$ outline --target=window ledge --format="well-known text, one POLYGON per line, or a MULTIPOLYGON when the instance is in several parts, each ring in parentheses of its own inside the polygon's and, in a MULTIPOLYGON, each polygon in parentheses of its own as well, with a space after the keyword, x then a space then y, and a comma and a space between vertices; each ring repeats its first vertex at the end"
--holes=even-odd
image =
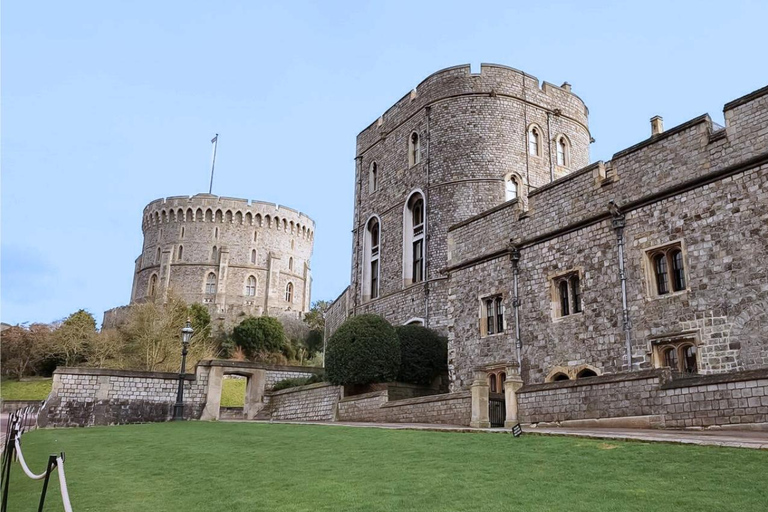
POLYGON ((504 331, 499 333, 489 334, 481 334, 481 339, 492 338, 496 337, 500 337, 506 334, 508 334, 507 331, 507 330, 504 331))
POLYGON ((650 301, 675 297, 683 296, 688 294, 690 290, 688 289, 679 291, 665 294, 661 295, 652 295, 646 298, 650 301))
POLYGON ((583 316, 584 312, 583 311, 576 313, 572 313, 568 315, 556 317, 552 318, 554 322, 558 322, 565 321, 570 318, 583 316))

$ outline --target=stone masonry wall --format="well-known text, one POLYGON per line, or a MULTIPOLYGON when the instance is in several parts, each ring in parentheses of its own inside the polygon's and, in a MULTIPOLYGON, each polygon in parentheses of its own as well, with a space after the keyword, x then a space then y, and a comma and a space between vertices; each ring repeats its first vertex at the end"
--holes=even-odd
POLYGON ((343 387, 322 383, 292 388, 269 393, 268 397, 270 417, 273 420, 311 421, 333 421, 337 405, 343 393, 343 387))
MULTIPOLYGON (((38 415, 38 426, 84 426, 166 421, 172 418, 178 383, 178 374, 157 372, 147 372, 82 368, 59 368, 54 373, 52 391, 38 415)), ((206 400, 208 373, 207 368, 199 367, 196 375, 186 374, 184 385, 185 418, 199 418, 206 400)))
POLYGON ((522 421, 529 423, 642 416, 658 416, 665 428, 702 427, 731 424, 768 422, 768 369, 672 379, 669 370, 650 370, 635 372, 627 372, 575 381, 563 381, 525 386, 518 391, 518 402, 522 421))
POLYGON ((627 370, 618 248, 608 204, 612 199, 624 210, 626 225, 624 231, 627 292, 634 368, 647 369, 660 364, 654 357, 654 345, 688 338, 696 344, 698 373, 711 374, 768 367, 768 267, 763 263, 768 255, 768 133, 764 127, 768 109, 768 87, 726 107, 727 128, 719 129, 705 115, 617 153, 611 162, 593 165, 530 193, 529 210, 522 215, 510 205, 490 211, 449 228, 449 363, 452 370, 452 390, 467 389, 474 368, 514 361, 513 270, 507 245, 511 239, 520 248, 519 307, 522 350, 522 377, 527 384, 542 383, 556 368, 589 365, 602 375, 627 370), (678 242, 683 252, 686 285, 683 291, 656 296, 647 250, 678 242), (558 304, 552 278, 569 273, 579 273, 582 312, 563 317, 556 314, 558 304), (481 297, 500 293, 505 306, 506 328, 502 334, 480 335, 481 297))
POLYGON ((458 425, 469 425, 471 417, 471 393, 465 392, 436 395, 393 401, 388 401, 388 391, 383 391, 343 398, 338 406, 338 421, 396 423, 424 423, 458 425))

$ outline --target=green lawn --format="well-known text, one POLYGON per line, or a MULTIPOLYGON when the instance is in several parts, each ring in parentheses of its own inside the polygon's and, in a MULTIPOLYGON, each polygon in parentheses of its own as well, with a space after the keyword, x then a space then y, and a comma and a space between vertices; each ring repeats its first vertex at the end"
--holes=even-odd
POLYGON ((36 379, 22 381, 4 380, 0 383, 0 396, 5 400, 45 400, 48 396, 50 392, 52 383, 52 379, 48 378, 36 379))
MULTIPOLYGON (((49 453, 65 451, 67 474, 73 506, 77 512, 252 511, 557 511, 765 511, 768 498, 768 452, 740 449, 590 440, 528 435, 517 439, 507 434, 475 434, 405 431, 327 426, 199 422, 174 423, 32 431, 23 437, 24 454, 33 471, 41 471, 49 453)), ((35 511, 41 485, 26 478, 15 463, 11 483, 10 511, 35 511)), ((56 491, 45 510, 61 510, 56 491)))
POLYGON ((221 407, 243 407, 246 387, 247 379, 240 379, 224 378, 222 384, 221 407))

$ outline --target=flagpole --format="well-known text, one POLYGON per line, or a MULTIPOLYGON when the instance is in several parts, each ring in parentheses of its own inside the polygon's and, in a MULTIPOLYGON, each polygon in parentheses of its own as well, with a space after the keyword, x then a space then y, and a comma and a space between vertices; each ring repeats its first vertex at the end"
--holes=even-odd
POLYGON ((212 187, 214 174, 215 164, 216 153, 218 140, 218 135, 217 133, 213 139, 212 138, 213 148, 212 164, 211 171, 211 176, 209 190, 209 194, 213 193, 212 192, 212 187))

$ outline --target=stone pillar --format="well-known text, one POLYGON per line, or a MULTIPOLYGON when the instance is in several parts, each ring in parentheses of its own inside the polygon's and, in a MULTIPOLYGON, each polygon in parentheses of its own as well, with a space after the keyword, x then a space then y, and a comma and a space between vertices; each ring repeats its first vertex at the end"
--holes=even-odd
POLYGON ((219 366, 211 366, 209 371, 208 380, 208 386, 205 406, 200 419, 203 421, 219 420, 221 395, 223 382, 223 368, 219 366))
POLYGON ((470 426, 477 428, 490 428, 489 413, 489 385, 487 379, 487 372, 480 370, 476 370, 474 380, 471 386, 471 417, 470 426))
POLYGON ((243 413, 244 418, 249 420, 254 419, 259 412, 263 407, 263 399, 266 383, 266 371, 262 369, 258 369, 253 371, 248 379, 246 389, 245 399, 243 413))
POLYGON ((520 376, 517 372, 517 368, 509 367, 507 370, 507 378, 504 384, 506 414, 504 426, 510 428, 519 423, 519 417, 517 397, 517 391, 522 387, 523 382, 520 376))

